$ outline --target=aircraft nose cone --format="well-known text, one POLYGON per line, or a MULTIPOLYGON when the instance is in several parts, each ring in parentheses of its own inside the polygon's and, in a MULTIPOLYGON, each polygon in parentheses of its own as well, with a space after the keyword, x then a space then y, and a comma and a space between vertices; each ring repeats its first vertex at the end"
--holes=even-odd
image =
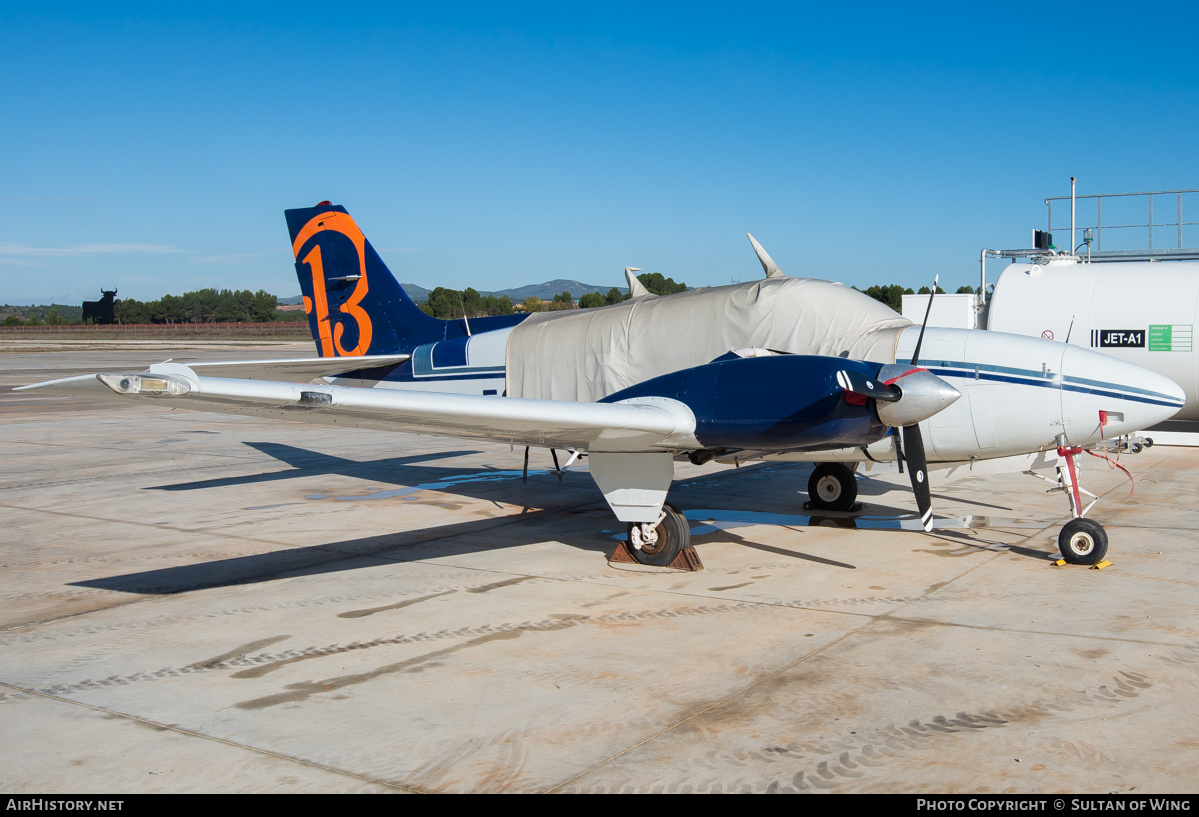
POLYGON ((1180 386, 1165 376, 1140 366, 1099 353, 1068 345, 1062 361, 1062 397, 1063 419, 1069 440, 1076 445, 1097 440, 1102 436, 1109 438, 1142 430, 1169 419, 1185 405, 1186 395, 1180 386), (1100 429, 1100 411, 1107 416, 1107 425, 1100 429))
POLYGON ((899 389, 902 395, 898 401, 890 403, 878 402, 877 409, 880 420, 885 424, 898 427, 913 425, 931 417, 961 398, 961 393, 947 382, 926 370, 913 370, 909 367, 901 367, 908 370, 893 380, 896 375, 885 372, 887 366, 878 374, 899 389))

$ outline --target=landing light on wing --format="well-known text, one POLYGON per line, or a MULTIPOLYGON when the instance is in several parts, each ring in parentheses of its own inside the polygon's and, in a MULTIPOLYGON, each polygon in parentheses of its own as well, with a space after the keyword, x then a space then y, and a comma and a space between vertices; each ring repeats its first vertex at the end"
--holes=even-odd
POLYGON ((97 376, 100 381, 119 394, 161 396, 176 396, 186 394, 191 391, 191 387, 185 379, 166 376, 153 376, 133 374, 121 375, 108 375, 102 374, 97 376))

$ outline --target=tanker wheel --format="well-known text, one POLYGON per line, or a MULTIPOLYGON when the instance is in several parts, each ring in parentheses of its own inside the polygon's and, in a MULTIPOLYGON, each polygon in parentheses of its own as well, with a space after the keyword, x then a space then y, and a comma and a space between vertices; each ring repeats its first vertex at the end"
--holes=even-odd
POLYGON ((853 471, 841 463, 824 463, 817 466, 810 477, 808 484, 808 491, 810 498, 810 508, 815 510, 848 511, 853 509, 857 495, 857 483, 853 471))
POLYGON ((669 566, 690 543, 690 529, 688 520, 677 508, 669 503, 664 503, 660 520, 656 523, 628 523, 628 537, 629 549, 635 559, 642 564, 656 566, 669 566))

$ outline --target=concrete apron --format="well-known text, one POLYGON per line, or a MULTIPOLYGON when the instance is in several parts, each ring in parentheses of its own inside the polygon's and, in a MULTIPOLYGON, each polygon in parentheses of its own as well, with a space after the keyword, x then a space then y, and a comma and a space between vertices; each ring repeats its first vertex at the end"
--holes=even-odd
MULTIPOLYGON (((553 477, 547 452, 534 452, 528 484, 520 482, 521 453, 503 446, 142 408, 127 410, 2 393, 0 502, 6 529, 0 578, 0 746, 5 750, 0 785, 10 792, 276 791, 615 792, 619 791, 1190 792, 1199 780, 1195 528, 1199 451, 1158 447, 1122 461, 1137 477, 1134 497, 1123 475, 1087 457, 1084 485, 1104 498, 1091 514, 1109 530, 1113 566, 1101 571, 1050 565, 1067 505, 1042 482, 1016 473, 933 484, 937 516, 988 516, 988 526, 919 532, 897 529, 916 509, 902 476, 860 481, 865 530, 815 526, 802 509, 809 465, 678 467, 671 500, 688 513, 706 571, 690 574, 615 568, 605 562, 622 533, 585 470, 553 477)), ((3 386, 64 374, 96 362, 64 354, 9 356, 3 386)), ((241 350, 241 357, 308 354, 298 351, 241 350)))

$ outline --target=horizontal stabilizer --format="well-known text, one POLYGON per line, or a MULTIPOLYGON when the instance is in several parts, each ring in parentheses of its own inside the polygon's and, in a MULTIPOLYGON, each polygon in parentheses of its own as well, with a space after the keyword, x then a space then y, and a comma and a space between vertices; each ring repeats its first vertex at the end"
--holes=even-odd
MULTIPOLYGON (((233 361, 187 362, 168 361, 153 365, 138 375, 171 374, 185 367, 198 375, 234 379, 257 380, 280 380, 288 382, 306 383, 320 378, 336 376, 359 370, 397 365, 409 359, 409 354, 396 354, 333 358, 315 358, 233 361)), ((85 375, 18 387, 14 391, 35 390, 64 395, 87 393, 111 397, 97 379, 98 375, 85 375)))
POLYGON ((282 380, 305 382, 324 377, 333 377, 357 370, 397 365, 406 361, 411 357, 407 354, 369 355, 331 358, 313 358, 236 361, 185 362, 186 366, 202 376, 242 379, 282 380))

